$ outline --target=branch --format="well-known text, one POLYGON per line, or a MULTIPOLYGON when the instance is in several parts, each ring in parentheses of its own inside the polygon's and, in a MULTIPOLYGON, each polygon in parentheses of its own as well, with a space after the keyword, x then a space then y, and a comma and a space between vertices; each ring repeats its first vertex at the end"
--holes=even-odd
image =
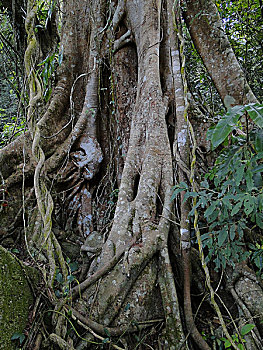
POLYGON ((132 35, 131 37, 131 32, 130 30, 126 30, 128 31, 119 38, 120 39, 115 40, 113 48, 114 53, 115 53, 127 44, 132 42, 133 40, 132 35))

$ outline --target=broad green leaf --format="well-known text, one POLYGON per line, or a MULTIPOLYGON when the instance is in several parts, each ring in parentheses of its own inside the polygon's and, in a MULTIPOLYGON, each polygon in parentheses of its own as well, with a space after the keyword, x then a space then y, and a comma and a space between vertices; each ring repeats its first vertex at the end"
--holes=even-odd
POLYGON ((248 194, 244 200, 244 210, 246 215, 247 215, 251 214, 254 209, 255 202, 255 198, 253 196, 249 195, 248 194))
POLYGON ((260 193, 258 196, 258 202, 259 210, 262 211, 263 209, 263 193, 260 193))
POLYGON ((236 228, 234 224, 232 224, 230 228, 230 239, 232 242, 235 238, 236 232, 236 228))
POLYGON ((218 239, 218 243, 219 247, 223 247, 222 246, 226 240, 228 236, 228 231, 226 230, 222 230, 219 232, 218 239))
POLYGON ((259 129, 254 132, 254 135, 252 135, 252 139, 254 139, 254 146, 257 152, 262 152, 263 150, 263 130, 261 129, 259 129))
POLYGON ((263 214, 261 213, 256 213, 256 222, 257 226, 261 228, 262 230, 263 228, 263 214))
POLYGON ((21 333, 14 333, 12 337, 11 336, 11 340, 15 340, 20 338, 21 337, 21 333))
POLYGON ((63 281, 63 277, 61 273, 57 273, 56 276, 56 280, 60 283, 64 282, 63 281))
POLYGON ((215 211, 214 209, 214 212, 207 218, 207 222, 210 223, 214 221, 218 218, 219 210, 217 207, 215 211))
POLYGON ((216 126, 214 130, 211 138, 212 148, 214 149, 220 145, 232 131, 236 126, 239 119, 242 115, 244 113, 245 107, 243 106, 236 106, 232 108, 221 118, 221 119, 216 126))
POLYGON ((235 182, 238 187, 240 183, 243 178, 245 168, 245 164, 241 164, 236 170, 235 177, 235 182))
POLYGON ((253 174, 253 178, 254 186, 257 188, 261 188, 263 186, 263 182, 261 173, 255 173, 253 174))
POLYGON ((184 189, 180 188, 176 188, 171 197, 171 201, 173 201, 177 196, 180 192, 185 191, 184 189))
POLYGON ((187 199, 191 197, 194 198, 194 197, 198 197, 198 193, 196 192, 186 192, 184 196, 183 202, 187 201, 187 199))
POLYGON ((22 344, 23 343, 25 339, 25 335, 21 333, 14 333, 12 337, 11 336, 11 340, 16 340, 18 339, 21 346, 22 344))
POLYGON ((231 344, 229 340, 226 340, 224 344, 225 348, 226 349, 231 347, 231 344))
POLYGON ((72 273, 78 270, 79 266, 77 262, 71 262, 69 265, 71 273, 72 273))
POLYGON ((243 202, 243 200, 239 201, 238 201, 233 208, 231 212, 231 216, 235 216, 233 215, 237 214, 241 207, 243 202))
POLYGON ((247 324, 242 327, 240 332, 242 336, 243 336, 249 333, 255 326, 254 324, 247 324))
POLYGON ((173 201, 179 193, 183 191, 187 191, 188 189, 188 185, 184 182, 180 182, 180 183, 173 187, 174 191, 171 197, 171 201, 173 201))
POLYGON ((263 164, 261 164, 251 170, 252 173, 256 173, 261 172, 263 171, 263 164))
POLYGON ((206 210, 204 214, 204 217, 207 218, 213 214, 214 210, 215 210, 217 205, 217 201, 214 201, 206 210))
POLYGON ((253 175, 251 171, 249 170, 248 169, 245 176, 247 187, 248 192, 250 192, 254 186, 253 175))
POLYGON ((235 198, 234 197, 233 195, 225 195, 222 199, 222 203, 227 207, 225 208, 231 209, 232 207, 231 200, 235 198))
POLYGON ((263 128, 263 105, 261 105, 256 103, 254 104, 250 104, 245 106, 245 110, 248 112, 249 116, 254 122, 257 125, 261 128, 263 128))
POLYGON ((202 235, 201 236, 201 240, 204 241, 208 239, 211 239, 211 233, 207 233, 202 235))
POLYGON ((72 275, 68 275, 70 276, 67 276, 67 279, 69 283, 72 283, 75 279, 76 278, 72 275))

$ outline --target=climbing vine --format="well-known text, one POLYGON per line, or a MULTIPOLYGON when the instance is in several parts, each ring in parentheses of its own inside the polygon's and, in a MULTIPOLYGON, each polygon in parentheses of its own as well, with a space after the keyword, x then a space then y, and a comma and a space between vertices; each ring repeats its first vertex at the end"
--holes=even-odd
POLYGON ((56 265, 55 252, 56 254, 65 277, 68 275, 66 266, 61 249, 52 231, 52 220, 53 202, 52 197, 48 189, 42 176, 42 170, 45 160, 45 155, 40 143, 40 130, 37 123, 37 109, 42 100, 42 93, 41 84, 34 67, 34 63, 37 53, 37 41, 34 28, 35 21, 37 10, 36 2, 32 0, 28 2, 27 15, 25 23, 26 30, 28 37, 28 45, 26 50, 24 59, 29 88, 29 106, 27 116, 27 120, 32 139, 32 153, 37 163, 34 175, 34 186, 38 209, 40 213, 42 221, 42 226, 41 230, 42 240, 39 241, 43 246, 49 262, 49 273, 46 279, 51 291, 53 290, 53 286, 56 270, 56 265))

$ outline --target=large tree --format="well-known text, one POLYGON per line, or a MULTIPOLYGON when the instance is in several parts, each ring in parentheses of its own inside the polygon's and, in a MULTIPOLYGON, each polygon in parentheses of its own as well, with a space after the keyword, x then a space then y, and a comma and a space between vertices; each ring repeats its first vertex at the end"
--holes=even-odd
MULTIPOLYGON (((211 349, 213 343, 200 335, 201 330, 207 331, 210 323, 212 335, 220 326, 233 348, 239 349, 231 336, 235 324, 252 323, 256 325, 243 348, 259 350, 262 345, 262 318, 263 292, 255 274, 245 263, 227 267, 222 289, 214 291, 199 239, 200 261, 198 252, 191 244, 190 203, 184 199, 185 193, 181 192, 175 208, 172 200, 173 186, 182 180, 196 192, 198 179, 194 167, 196 146, 202 146, 205 154, 209 146, 205 141, 201 109, 196 116, 191 95, 188 91, 185 64, 183 25, 187 26, 192 40, 226 108, 257 102, 240 67, 226 35, 215 3, 211 0, 189 0, 184 2, 169 0, 89 0, 64 0, 49 8, 44 26, 39 25, 37 1, 28 0, 25 24, 27 39, 24 61, 29 95, 27 114, 28 131, 0 151, 1 176, 3 187, 3 208, 1 214, 1 240, 4 245, 11 236, 26 247, 25 253, 42 272, 47 296, 53 309, 52 320, 46 319, 46 331, 38 334, 35 327, 28 348, 36 341, 35 348, 88 349, 111 346, 120 349, 146 348, 163 349, 211 349), (59 65, 51 97, 46 103, 43 97, 43 84, 37 71, 37 63, 55 53, 58 34, 60 41, 59 65), (191 290, 206 297, 201 307, 201 317, 207 318, 203 325, 195 322, 191 299, 191 290), (224 304, 235 306, 230 309, 224 308, 224 304), (230 316, 230 325, 225 324, 230 316)), ((197 297, 193 299, 195 309, 201 299, 197 297)), ((214 271, 215 282, 221 279, 214 271)), ((195 226, 198 239, 200 230, 195 226)))

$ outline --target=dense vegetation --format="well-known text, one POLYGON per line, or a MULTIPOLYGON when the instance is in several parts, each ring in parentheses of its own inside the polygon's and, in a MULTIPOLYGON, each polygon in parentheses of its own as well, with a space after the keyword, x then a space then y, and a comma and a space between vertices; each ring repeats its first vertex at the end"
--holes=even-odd
MULTIPOLYGON (((157 345, 160 330, 171 331, 170 346, 178 339, 178 346, 193 349, 250 349, 244 344, 256 344, 258 350, 262 344, 262 320, 257 308, 254 315, 244 301, 247 291, 239 280, 247 276, 262 289, 263 265, 263 118, 262 92, 263 70, 262 0, 215 1, 225 31, 243 74, 252 90, 252 103, 246 99, 250 87, 242 86, 243 96, 235 104, 231 96, 223 94, 191 32, 193 22, 209 15, 200 10, 189 23, 189 1, 162 2, 158 22, 165 28, 158 43, 165 53, 169 45, 178 49, 170 52, 179 59, 173 67, 182 84, 172 83, 176 95, 171 98, 169 68, 162 66, 167 58, 164 54, 154 67, 160 67, 162 82, 158 85, 158 72, 145 65, 148 49, 135 50, 148 35, 139 40, 136 25, 132 35, 125 33, 127 22, 112 15, 122 1, 89 1, 86 10, 91 12, 83 41, 75 39, 84 33, 82 21, 71 27, 71 13, 82 13, 84 5, 72 10, 69 1, 27 1, 37 5, 31 16, 23 1, 15 1, 17 9, 0 0, 0 162, 11 154, 10 165, 0 168, 1 196, 0 209, 5 223, 13 216, 14 222, 0 230, 0 243, 24 261, 38 268, 43 275, 45 297, 40 310, 43 331, 39 331, 40 323, 30 333, 22 331, 13 335, 12 341, 31 350, 34 338, 45 348, 77 349, 92 348, 143 349, 157 345), (130 291, 137 288, 140 301, 145 280, 146 300, 141 309, 158 319, 150 323, 152 331, 147 330, 149 326, 128 317, 135 309, 130 291), (159 318, 160 294, 165 311, 177 303, 176 289, 180 306, 174 313, 164 311, 159 318), (85 302, 91 310, 86 318, 82 313, 85 302), (165 120, 164 124, 152 120, 158 114, 165 120), (175 44, 167 39, 173 29, 175 44), (148 151, 151 156, 144 162, 142 154, 148 151), (148 114, 147 106, 153 95, 153 102, 148 114), (191 236, 184 238, 188 226, 191 230, 191 236), (185 128, 190 131, 187 139, 183 137, 185 128), (17 163, 12 157, 20 150, 17 163), (240 288, 238 297, 234 287, 235 283, 240 288), (170 244, 161 249, 161 241, 166 242, 170 244), (141 61, 138 52, 145 56, 141 61), (164 159, 171 163, 171 170, 164 159)), ((130 1, 125 12, 129 12, 138 2, 130 1)), ((152 35, 158 37, 157 26, 152 25, 152 35)), ((150 3, 145 0, 145 18, 150 3)), ((233 77, 225 76, 226 85, 233 77)))

